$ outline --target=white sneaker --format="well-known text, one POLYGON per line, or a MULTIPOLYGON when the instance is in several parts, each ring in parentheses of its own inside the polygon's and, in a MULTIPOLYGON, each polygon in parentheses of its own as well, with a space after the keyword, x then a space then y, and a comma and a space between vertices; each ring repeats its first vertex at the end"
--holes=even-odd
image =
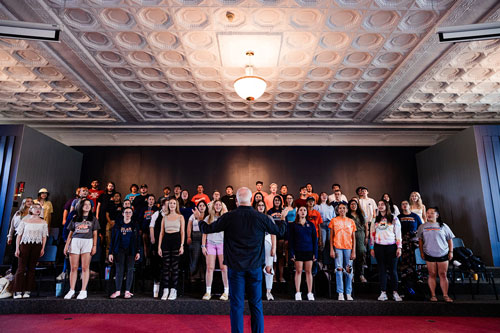
POLYGON ((15 292, 13 296, 13 299, 18 299, 23 297, 22 294, 22 292, 15 292))
POLYGON ((63 272, 57 276, 56 279, 56 280, 60 281, 65 279, 66 275, 65 272, 63 272))
POLYGON ((168 300, 175 300, 177 297, 177 293, 176 289, 172 288, 170 291, 168 298, 168 300))
POLYGON ((154 283, 153 290, 153 296, 154 298, 158 298, 159 297, 159 293, 160 285, 159 283, 154 283))
POLYGON ((365 279, 364 275, 361 275, 360 277, 360 281, 363 283, 367 283, 368 282, 366 278, 365 279))
POLYGON ((403 300, 397 292, 393 292, 393 299, 397 302, 403 301, 403 300))
POLYGON ((80 291, 77 297, 78 300, 86 299, 87 297, 87 291, 80 291))
POLYGON ((346 297, 347 301, 353 301, 353 299, 351 295, 352 294, 346 294, 346 297))
POLYGON ((273 301, 274 299, 273 294, 272 296, 271 292, 268 291, 266 294, 267 300, 269 301, 273 301))
POLYGON ((202 298, 202 300, 210 300, 211 298, 211 294, 207 292, 207 293, 204 294, 202 298))
POLYGON ((338 295, 338 300, 340 301, 344 301, 345 299, 344 298, 344 294, 340 293, 338 295))
POLYGON ((163 290, 163 294, 162 295, 161 300, 167 300, 169 294, 169 290, 168 288, 164 288, 163 290))
POLYGON ((313 293, 309 293, 308 292, 307 297, 309 301, 313 301, 315 300, 314 295, 313 293))
POLYGON ((23 298, 30 298, 30 292, 29 291, 25 291, 23 295, 23 298))
POLYGON ((388 300, 388 299, 387 295, 385 291, 382 291, 379 297, 378 298, 379 301, 384 301, 388 300))
POLYGON ((295 295, 295 300, 297 301, 301 301, 302 299, 301 292, 297 292, 295 295))
POLYGON ((69 290, 69 291, 64 297, 64 299, 70 299, 74 296, 75 292, 74 290, 69 290))

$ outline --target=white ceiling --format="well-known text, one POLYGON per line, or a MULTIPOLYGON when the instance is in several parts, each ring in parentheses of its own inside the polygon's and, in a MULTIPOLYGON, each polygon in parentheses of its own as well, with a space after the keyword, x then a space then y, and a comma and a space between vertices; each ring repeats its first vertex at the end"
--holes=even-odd
MULTIPOLYGON (((285 133, 334 133, 369 130, 373 133, 407 130, 416 138, 428 134, 427 141, 413 139, 409 144, 433 144, 466 125, 500 123, 500 40, 453 44, 438 44, 435 27, 499 20, 500 6, 496 0, 217 0, 3 0, 0 4, 0 18, 60 24, 63 30, 60 44, 0 39, 0 123, 22 123, 31 125, 66 143, 76 144, 79 131, 103 134, 101 144, 125 144, 131 133, 150 135, 148 140, 127 142, 131 144, 145 144, 166 133, 207 133, 207 139, 215 133, 240 131, 284 134, 273 143, 296 142, 285 133), (244 101, 235 93, 232 85, 235 79, 244 75, 245 46, 256 52, 253 61, 256 73, 268 82, 266 93, 255 102, 244 101), (116 132, 120 140, 105 139, 104 133, 116 132), (227 17, 228 11, 235 15, 231 22, 227 17)), ((168 144, 183 144, 182 135, 173 140, 163 140, 168 144)))

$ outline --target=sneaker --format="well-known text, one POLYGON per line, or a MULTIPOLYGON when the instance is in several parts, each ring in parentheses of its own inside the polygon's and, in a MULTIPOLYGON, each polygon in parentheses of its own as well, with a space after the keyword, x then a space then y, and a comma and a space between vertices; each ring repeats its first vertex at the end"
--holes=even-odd
POLYGON ((23 297, 22 294, 22 292, 15 292, 13 296, 13 299, 19 299, 23 297))
POLYGON ((307 297, 309 301, 314 301, 315 299, 314 295, 313 293, 309 293, 308 292, 307 297))
POLYGON ((23 298, 30 298, 30 293, 31 292, 27 291, 25 293, 24 291, 23 298))
POLYGON ((366 278, 365 279, 364 275, 361 275, 360 277, 360 281, 363 283, 367 283, 368 282, 366 278))
POLYGON ((202 300, 210 300, 211 298, 211 294, 209 293, 205 293, 202 298, 202 300))
POLYGON ((86 299, 87 297, 87 291, 80 291, 77 297, 78 300, 86 299))
POLYGON ((353 299, 351 295, 350 294, 346 294, 346 297, 347 301, 353 301, 353 299))
POLYGON ((397 292, 393 292, 393 299, 397 302, 403 301, 403 300, 397 292))
POLYGON ((121 292, 120 294, 120 291, 115 291, 111 296, 110 294, 110 298, 113 299, 114 299, 120 296, 121 292))
POLYGON ((125 299, 129 299, 133 297, 133 294, 129 291, 125 291, 124 299, 125 297, 125 299))
POLYGON ((295 295, 295 300, 297 301, 301 301, 302 299, 301 292, 297 292, 295 295))
POLYGON ((379 301, 384 301, 388 300, 388 299, 387 295, 385 291, 382 291, 379 297, 378 298, 379 301))
POLYGON ((158 298, 159 296, 160 284, 158 283, 154 283, 153 290, 153 296, 154 298, 158 298))
POLYGON ((266 294, 267 300, 269 301, 273 301, 274 299, 273 294, 272 296, 271 292, 268 291, 266 294))
POLYGON ((340 293, 338 295, 338 300, 340 301, 344 301, 345 299, 344 298, 344 294, 340 293))
POLYGON ((170 291, 168 298, 168 300, 175 300, 177 297, 177 293, 176 289, 172 288, 170 291))
POLYGON ((168 288, 164 288, 163 290, 163 294, 162 295, 161 300, 167 300, 169 292, 169 289, 168 288))
POLYGON ((286 283, 286 280, 284 278, 280 278, 280 283, 286 283))
POLYGON ((65 279, 66 275, 66 274, 67 273, 63 272, 57 276, 56 279, 56 280, 60 281, 65 279))
POLYGON ((226 293, 224 293, 220 296, 220 300, 225 301, 227 301, 229 299, 229 295, 226 293))
POLYGON ((74 290, 69 290, 69 291, 64 297, 64 299, 70 299, 74 296, 75 292, 74 290))

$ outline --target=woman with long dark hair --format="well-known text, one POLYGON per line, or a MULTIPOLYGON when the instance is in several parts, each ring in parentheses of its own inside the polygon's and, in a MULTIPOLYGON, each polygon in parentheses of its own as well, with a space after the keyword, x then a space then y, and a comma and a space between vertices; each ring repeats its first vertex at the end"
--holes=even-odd
POLYGON ((295 300, 300 301, 302 298, 300 290, 302 271, 305 271, 307 287, 308 291, 307 298, 312 301, 314 300, 314 295, 312 292, 313 281, 312 270, 313 261, 317 260, 318 248, 317 233, 314 224, 307 220, 307 209, 305 206, 301 206, 298 210, 295 222, 289 224, 289 240, 290 258, 295 264, 295 287, 296 289, 295 300))
POLYGON ((91 200, 83 198, 77 208, 77 213, 67 227, 70 232, 64 250, 66 256, 69 252, 71 269, 70 276, 70 291, 65 295, 64 299, 71 299, 74 295, 79 265, 81 259, 82 273, 82 288, 76 299, 83 299, 87 298, 87 292, 86 290, 89 278, 89 270, 91 258, 96 252, 97 246, 97 233, 100 228, 98 220, 94 216, 92 212, 92 205, 91 200))
POLYGON ((371 224, 370 233, 371 242, 370 245, 370 252, 371 256, 375 257, 377 261, 381 293, 377 300, 383 301, 387 301, 387 275, 386 271, 389 270, 390 280, 391 284, 390 286, 393 292, 393 299, 396 301, 403 301, 397 292, 398 288, 397 262, 401 254, 402 241, 401 243, 401 226, 398 218, 393 216, 387 202, 383 200, 379 200, 377 205, 378 209, 378 213, 376 217, 375 222, 371 224))
POLYGON ((386 201, 389 205, 392 214, 397 217, 400 213, 400 211, 397 205, 394 204, 392 198, 389 193, 384 193, 381 198, 380 200, 382 200, 386 201))
POLYGON ((366 283, 367 281, 364 275, 364 266, 366 262, 366 247, 368 243, 369 233, 368 224, 365 220, 364 215, 356 200, 350 200, 348 204, 348 209, 347 216, 355 222, 356 228, 355 234, 356 242, 356 258, 354 261, 354 275, 355 279, 358 278, 361 282, 366 283))
POLYGON ((168 199, 167 208, 167 214, 163 218, 161 222, 161 229, 158 241, 158 255, 163 258, 163 268, 162 272, 163 276, 163 291, 162 300, 175 300, 177 297, 177 289, 179 273, 179 257, 184 253, 185 225, 184 217, 180 214, 179 207, 179 202, 174 198, 168 199))
POLYGON ((195 214, 191 214, 188 221, 187 230, 187 244, 189 245, 190 261, 190 267, 191 281, 194 281, 194 276, 198 273, 201 279, 203 273, 201 256, 202 234, 199 228, 199 221, 205 219, 208 215, 208 211, 206 201, 200 200, 196 206, 201 215, 200 219, 196 218, 195 214))
POLYGON ((454 302, 448 295, 448 284, 447 273, 449 261, 453 259, 453 244, 452 240, 455 236, 451 230, 441 219, 438 209, 435 207, 430 207, 426 211, 427 222, 420 226, 417 233, 419 240, 419 246, 421 257, 425 260, 429 272, 428 283, 431 294, 430 302, 437 302, 435 291, 436 287, 436 278, 439 274, 440 286, 443 293, 443 297, 446 302, 454 302))
POLYGON ((260 201, 264 201, 264 197, 262 193, 260 192, 256 192, 253 197, 252 203, 252 207, 255 209, 257 209, 257 203, 260 201))

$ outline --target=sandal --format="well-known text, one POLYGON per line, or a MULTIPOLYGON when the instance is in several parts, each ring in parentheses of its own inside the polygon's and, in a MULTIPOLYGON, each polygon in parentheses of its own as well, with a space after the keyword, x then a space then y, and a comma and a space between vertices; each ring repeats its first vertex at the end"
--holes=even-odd
POLYGON ((446 295, 444 296, 443 297, 445 302, 450 303, 454 302, 452 301, 454 300, 447 295, 446 295))
POLYGON ((436 296, 431 296, 430 301, 433 302, 437 302, 438 300, 436 296))

